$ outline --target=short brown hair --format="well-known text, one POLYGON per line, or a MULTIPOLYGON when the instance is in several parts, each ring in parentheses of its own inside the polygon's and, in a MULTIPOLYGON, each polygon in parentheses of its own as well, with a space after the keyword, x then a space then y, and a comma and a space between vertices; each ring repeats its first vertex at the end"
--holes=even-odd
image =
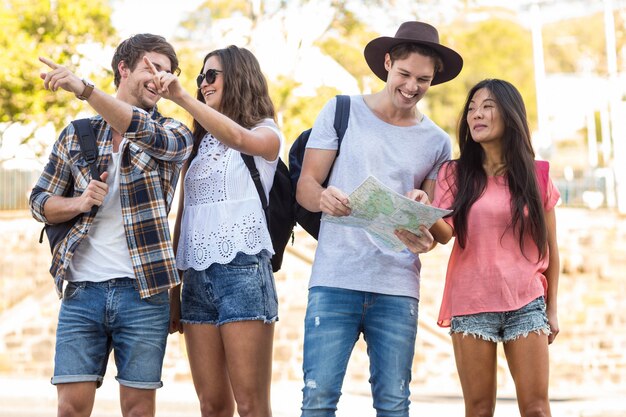
POLYGON ((392 65, 397 60, 405 59, 410 53, 417 53, 424 56, 433 58, 434 64, 434 72, 435 74, 443 70, 443 61, 439 54, 433 49, 423 45, 409 42, 405 43, 402 43, 393 47, 389 52, 392 65))
POLYGON ((172 73, 179 74, 178 59, 173 47, 163 36, 146 33, 134 35, 120 43, 116 49, 111 64, 114 74, 114 81, 116 88, 119 87, 121 76, 117 65, 123 60, 132 72, 144 55, 148 52, 155 52, 166 56, 170 59, 172 73))

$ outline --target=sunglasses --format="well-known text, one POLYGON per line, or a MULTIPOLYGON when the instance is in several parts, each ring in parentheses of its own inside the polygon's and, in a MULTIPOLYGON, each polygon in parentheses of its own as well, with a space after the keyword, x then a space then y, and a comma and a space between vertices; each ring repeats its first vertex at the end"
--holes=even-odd
POLYGON ((203 75, 202 73, 197 76, 196 81, 198 88, 201 88, 201 83, 202 85, 203 80, 206 80, 207 84, 213 84, 217 78, 217 74, 223 72, 220 70, 212 69, 208 69, 203 75))

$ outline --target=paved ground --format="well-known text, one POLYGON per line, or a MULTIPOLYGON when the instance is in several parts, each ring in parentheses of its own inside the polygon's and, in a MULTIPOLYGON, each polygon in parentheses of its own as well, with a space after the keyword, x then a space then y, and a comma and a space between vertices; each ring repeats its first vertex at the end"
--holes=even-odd
MULTIPOLYGON (((56 416, 56 390, 47 380, 0 377, 0 417, 35 417, 56 416)), ((557 399, 552 402, 553 417, 626 417, 626 393, 602 397, 571 399, 557 399)), ((167 382, 157 395, 157 417, 176 417, 199 416, 199 411, 193 386, 188 382, 167 382)), ((411 408, 411 416, 446 416, 463 416, 463 408, 462 399, 455 395, 415 393, 411 408)), ((299 384, 278 382, 273 385, 273 407, 274 417, 298 417, 301 397, 299 384)), ((98 392, 93 417, 108 417, 119 416, 117 384, 114 379, 107 378, 98 392)), ((337 417, 374 417, 375 414, 371 407, 371 399, 365 396, 353 395, 343 395, 340 402, 337 417)), ((515 401, 511 398, 503 398, 498 400, 495 417, 506 417, 519 415, 515 401)))

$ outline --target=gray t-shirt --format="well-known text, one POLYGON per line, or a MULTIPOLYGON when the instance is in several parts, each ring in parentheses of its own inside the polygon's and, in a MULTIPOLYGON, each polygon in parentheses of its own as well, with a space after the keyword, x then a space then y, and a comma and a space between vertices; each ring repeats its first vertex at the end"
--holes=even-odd
MULTIPOLYGON (((415 188, 420 188, 425 179, 435 179, 441 163, 450 159, 451 148, 449 136, 426 116, 417 125, 402 127, 389 124, 378 118, 366 104, 362 96, 352 96, 349 123, 341 147, 330 176, 329 184, 349 194, 371 174, 401 195, 415 188)), ((396 252, 376 242, 362 229, 343 226, 322 221, 309 287, 323 286, 419 298, 420 260, 407 249, 396 252)), ((336 99, 332 99, 324 107, 316 120, 306 148, 325 149, 337 149, 338 137, 333 127, 336 99)))

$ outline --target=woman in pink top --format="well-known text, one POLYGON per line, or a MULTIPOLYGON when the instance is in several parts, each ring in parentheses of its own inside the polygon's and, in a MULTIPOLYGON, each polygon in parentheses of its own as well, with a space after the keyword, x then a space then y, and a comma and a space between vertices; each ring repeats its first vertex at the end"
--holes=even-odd
POLYGON ((520 413, 524 416, 550 416, 550 407, 548 397, 548 344, 552 343, 559 331, 556 302, 559 264, 554 207, 559 197, 558 191, 549 179, 547 162, 535 161, 523 100, 517 89, 505 80, 488 79, 476 84, 469 93, 459 125, 460 158, 444 164, 439 172, 433 205, 455 210, 450 217, 435 224, 430 231, 438 242, 447 243, 452 237, 456 237, 449 262, 443 299, 438 324, 443 327, 450 326, 457 367, 464 396, 466 416, 492 416, 495 410, 497 343, 503 342, 508 365, 515 383, 520 413))

